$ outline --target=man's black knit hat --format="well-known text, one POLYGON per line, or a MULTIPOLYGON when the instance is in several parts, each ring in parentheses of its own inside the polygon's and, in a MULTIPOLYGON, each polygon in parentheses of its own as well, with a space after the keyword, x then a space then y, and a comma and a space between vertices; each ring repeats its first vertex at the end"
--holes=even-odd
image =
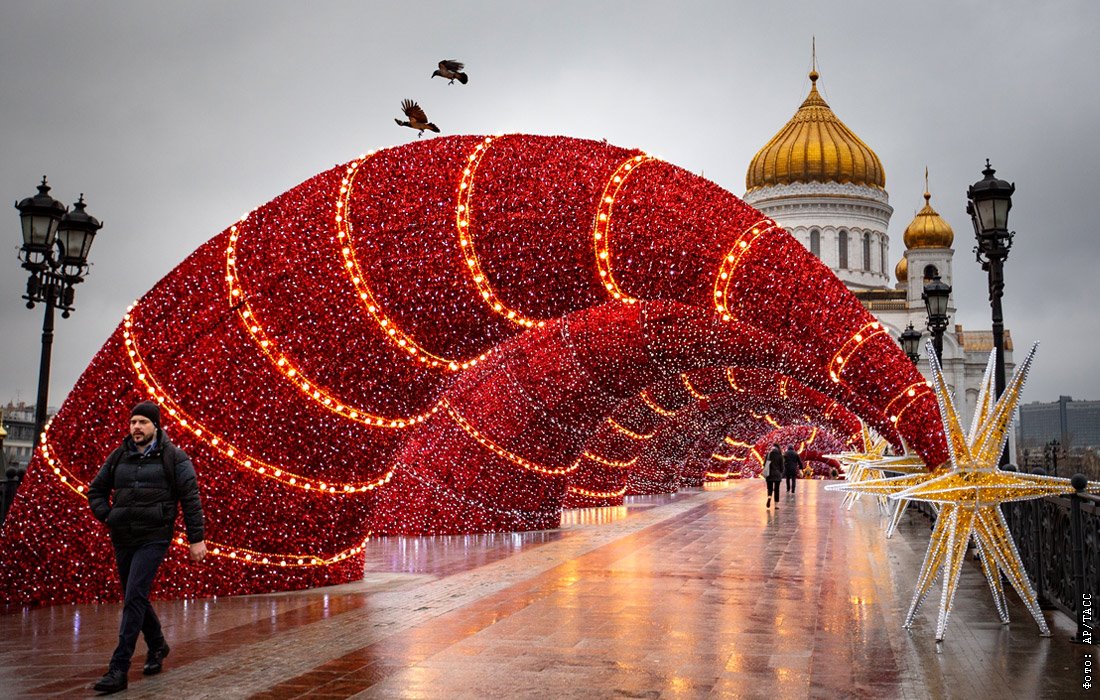
POLYGON ((138 404, 131 410, 131 417, 139 415, 146 418, 152 422, 156 428, 160 429, 160 410, 158 405, 152 402, 146 401, 138 404))

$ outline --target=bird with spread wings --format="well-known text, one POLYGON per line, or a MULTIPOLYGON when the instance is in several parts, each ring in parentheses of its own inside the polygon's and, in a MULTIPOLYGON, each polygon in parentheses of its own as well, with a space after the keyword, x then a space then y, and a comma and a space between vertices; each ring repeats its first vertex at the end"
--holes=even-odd
POLYGON ((438 69, 432 73, 432 78, 439 76, 449 80, 449 84, 453 84, 456 79, 462 84, 466 84, 468 80, 467 74, 463 72, 464 67, 464 63, 451 59, 446 59, 438 62, 438 69))
POLYGON ((410 99, 404 99, 401 104, 404 114, 408 117, 408 121, 403 121, 395 118, 395 122, 399 125, 415 129, 419 131, 418 137, 423 135, 424 130, 429 130, 436 133, 440 133, 440 129, 434 124, 429 121, 423 109, 414 101, 410 99))

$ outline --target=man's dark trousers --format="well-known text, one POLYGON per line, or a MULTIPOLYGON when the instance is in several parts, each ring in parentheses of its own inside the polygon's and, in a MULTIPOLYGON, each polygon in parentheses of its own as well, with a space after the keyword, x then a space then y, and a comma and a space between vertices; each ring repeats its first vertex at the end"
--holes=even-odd
POLYGON ((150 648, 158 648, 165 643, 160 623, 149 601, 150 590, 157 571, 165 557, 169 545, 169 541, 157 541, 129 547, 115 547, 115 554, 124 595, 124 605, 119 634, 119 643, 110 661, 110 668, 128 672, 139 634, 143 634, 150 648))

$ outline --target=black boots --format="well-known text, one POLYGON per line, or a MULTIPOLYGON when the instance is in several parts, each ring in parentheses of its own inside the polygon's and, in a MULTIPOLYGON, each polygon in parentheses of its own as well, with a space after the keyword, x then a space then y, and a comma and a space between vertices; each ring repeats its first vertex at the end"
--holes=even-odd
POLYGON ((114 693, 127 689, 127 674, 121 670, 111 669, 93 686, 93 690, 104 693, 114 693))
POLYGON ((159 647, 148 651, 147 658, 143 668, 143 674, 148 676, 157 674, 161 672, 163 659, 168 656, 170 649, 166 642, 159 647))

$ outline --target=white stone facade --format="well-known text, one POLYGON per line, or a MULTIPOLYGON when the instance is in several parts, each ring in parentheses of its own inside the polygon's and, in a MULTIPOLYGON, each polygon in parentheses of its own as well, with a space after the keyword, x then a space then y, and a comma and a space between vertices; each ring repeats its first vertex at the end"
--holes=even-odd
POLYGON ((761 188, 745 195, 745 201, 783 225, 787 230, 831 268, 845 284, 854 289, 884 288, 889 284, 893 269, 889 262, 889 239, 886 232, 893 209, 889 204, 887 193, 880 189, 861 185, 834 183, 798 183, 761 188))

